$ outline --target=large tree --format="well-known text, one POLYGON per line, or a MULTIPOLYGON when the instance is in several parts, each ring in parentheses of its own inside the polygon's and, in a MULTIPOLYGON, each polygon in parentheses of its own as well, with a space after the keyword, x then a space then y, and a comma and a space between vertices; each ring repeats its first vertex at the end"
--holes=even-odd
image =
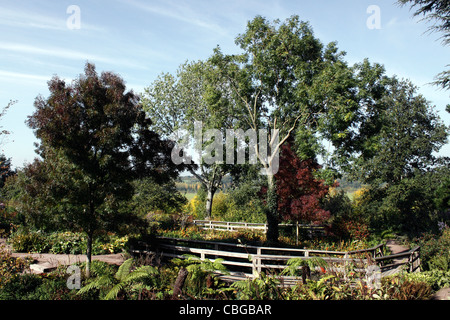
POLYGON ((40 141, 37 151, 41 157, 24 170, 30 181, 29 187, 31 191, 28 195, 30 211, 37 217, 50 212, 53 220, 59 228, 70 228, 84 231, 87 236, 87 253, 88 267, 91 260, 91 251, 93 238, 96 232, 120 226, 121 218, 130 218, 119 210, 119 202, 130 199, 133 193, 132 181, 140 177, 151 176, 155 182, 162 182, 177 175, 177 167, 171 160, 170 154, 174 144, 166 140, 161 140, 158 134, 150 130, 151 123, 139 103, 139 97, 131 91, 126 92, 124 81, 116 74, 109 72, 97 73, 93 64, 87 63, 83 74, 70 84, 55 76, 48 84, 50 95, 46 98, 40 96, 35 99, 35 112, 28 119, 27 123, 40 141))
POLYGON ((254 146, 258 160, 263 169, 267 181, 266 212, 268 227, 267 237, 271 241, 277 241, 279 218, 276 187, 274 176, 278 168, 277 164, 280 148, 291 136, 298 135, 297 145, 302 158, 316 157, 321 138, 327 138, 335 144, 346 137, 346 129, 352 120, 353 113, 357 106, 354 95, 351 71, 342 59, 343 53, 337 51, 336 44, 331 43, 325 47, 314 35, 309 23, 298 20, 298 16, 293 16, 282 23, 278 21, 270 22, 262 17, 257 17, 248 23, 246 31, 237 38, 236 42, 245 53, 238 55, 225 55, 217 48, 210 60, 223 75, 232 91, 234 102, 241 108, 234 115, 253 130, 266 129, 268 133, 267 142, 260 141, 254 146))
POLYGON ((365 195, 365 211, 377 227, 392 227, 400 231, 414 233, 430 225, 435 208, 433 204, 434 190, 439 184, 439 174, 433 173, 446 165, 446 160, 437 155, 440 149, 447 141, 448 129, 434 111, 433 106, 421 95, 417 93, 417 88, 409 81, 386 76, 383 69, 378 65, 371 65, 367 62, 357 65, 355 70, 358 81, 359 95, 361 106, 352 131, 353 141, 351 146, 346 169, 350 172, 353 178, 369 186, 369 191, 365 195))
POLYGON ((411 82, 393 77, 383 79, 382 96, 372 96, 370 106, 362 112, 355 139, 358 143, 353 144, 354 172, 362 182, 377 185, 384 183, 394 184, 405 178, 413 177, 416 171, 424 172, 436 165, 437 153, 447 140, 448 129, 426 99, 421 95, 417 93, 417 88, 411 82))
POLYGON ((206 193, 206 203, 205 212, 206 218, 211 218, 213 198, 217 190, 221 187, 222 179, 229 171, 230 167, 226 164, 224 151, 226 135, 226 130, 235 128, 237 120, 232 116, 234 108, 232 100, 228 99, 229 89, 216 73, 208 62, 197 61, 183 64, 175 75, 167 73, 159 76, 145 91, 143 95, 143 104, 145 110, 154 123, 154 129, 164 137, 169 137, 179 143, 173 154, 175 163, 181 162, 185 164, 190 172, 202 185, 206 193), (215 133, 208 137, 208 131, 215 133))

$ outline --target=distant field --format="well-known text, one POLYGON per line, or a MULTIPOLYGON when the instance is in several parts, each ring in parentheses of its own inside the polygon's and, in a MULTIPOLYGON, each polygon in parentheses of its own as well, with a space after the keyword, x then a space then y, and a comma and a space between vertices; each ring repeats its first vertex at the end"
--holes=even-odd
MULTIPOLYGON (((191 176, 182 176, 179 181, 176 182, 177 189, 190 201, 197 193, 201 186, 199 182, 195 177, 191 176)), ((351 182, 344 178, 339 180, 339 185, 338 190, 343 190, 352 201, 354 198, 355 192, 363 186, 358 182, 351 182)), ((227 176, 224 179, 224 183, 225 190, 221 190, 226 192, 227 187, 231 186, 231 178, 227 176)))
POLYGON ((197 193, 192 193, 193 192, 189 193, 183 193, 184 195, 188 200, 189 202, 196 194, 197 193))

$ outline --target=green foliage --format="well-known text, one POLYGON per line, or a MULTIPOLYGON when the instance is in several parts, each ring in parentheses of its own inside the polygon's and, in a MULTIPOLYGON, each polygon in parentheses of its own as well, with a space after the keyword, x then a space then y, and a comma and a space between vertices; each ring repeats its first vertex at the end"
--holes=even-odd
POLYGON ((0 245, 0 288, 6 283, 13 277, 18 274, 22 273, 24 270, 28 269, 31 262, 27 259, 18 258, 12 257, 10 252, 6 250, 0 245))
POLYGON ((363 63, 355 65, 355 76, 358 81, 359 92, 358 98, 365 107, 358 110, 354 135, 350 146, 342 146, 346 149, 353 151, 344 158, 349 166, 345 167, 353 178, 369 186, 358 210, 370 219, 370 226, 379 230, 391 228, 399 232, 415 235, 432 228, 436 207, 434 201, 436 187, 440 184, 440 178, 445 175, 446 162, 435 155, 447 141, 448 129, 428 101, 421 95, 417 93, 417 88, 409 81, 399 80, 395 77, 387 77, 383 68, 376 64, 372 66, 366 59, 363 63))
POLYGON ((428 271, 423 271, 419 273, 411 273, 406 276, 413 281, 419 281, 426 282, 435 292, 443 288, 450 288, 450 271, 445 271, 437 269, 433 269, 428 271))
POLYGON ((311 269, 313 269, 316 267, 328 268, 328 264, 324 259, 317 257, 313 257, 311 258, 306 259, 298 258, 293 258, 288 260, 287 262, 287 266, 282 272, 282 274, 288 274, 292 276, 294 276, 298 275, 300 267, 307 266, 311 269))
MULTIPOLYGON (((87 248, 86 241, 86 234, 77 232, 55 232, 48 234, 41 231, 35 231, 24 228, 20 228, 9 237, 8 241, 12 246, 15 251, 20 252, 51 253, 56 254, 84 254, 87 248)), ((93 242, 92 249, 92 253, 96 255, 123 252, 126 248, 128 240, 127 236, 121 237, 114 235, 105 235, 96 238, 93 242)))
MULTIPOLYGON (((220 130, 222 137, 225 137, 225 130, 233 128, 235 123, 231 121, 235 106, 229 98, 231 94, 230 90, 217 75, 217 71, 213 69, 207 61, 185 62, 174 75, 168 73, 160 75, 144 92, 142 101, 146 112, 154 124, 155 130, 164 137, 169 137, 179 143, 180 150, 193 147, 197 150, 205 151, 211 144, 212 140, 203 135, 203 139, 199 139, 194 125, 201 123, 200 133, 205 135, 206 130, 211 129, 220 130), (189 146, 192 141, 186 141, 188 137, 194 137, 193 145, 189 146), (180 133, 183 129, 184 133, 180 133)), ((230 168, 218 161, 205 161, 206 156, 213 156, 203 151, 195 166, 189 164, 187 167, 191 174, 195 176, 207 193, 207 200, 204 212, 206 217, 210 217, 212 203, 215 193, 222 185, 222 180, 230 168), (197 165, 201 170, 196 170, 197 165)))
POLYGON ((42 280, 39 276, 31 274, 16 274, 3 285, 0 290, 0 300, 28 300, 34 298, 33 294, 37 287, 42 284, 42 280))
POLYGON ((234 282, 230 287, 236 290, 235 294, 237 299, 246 300, 279 300, 283 298, 283 291, 280 286, 280 280, 272 276, 268 276, 261 272, 260 276, 253 279, 249 279, 247 280, 234 282))
POLYGON ((213 261, 206 259, 201 260, 199 257, 191 255, 184 255, 185 259, 173 259, 171 262, 178 266, 184 266, 189 273, 185 287, 185 293, 195 298, 210 297, 214 297, 223 293, 229 291, 220 280, 216 273, 225 274, 229 274, 226 268, 222 263, 225 259, 218 258, 213 261))
POLYGON ((144 288, 148 290, 152 288, 153 278, 158 271, 155 267, 144 265, 136 267, 134 259, 128 259, 122 264, 114 275, 110 273, 102 274, 90 281, 79 290, 77 294, 82 295, 94 290, 99 290, 102 292, 101 297, 106 300, 113 300, 119 298, 120 295, 130 295, 136 291, 142 291, 144 288))
POLYGON ((338 275, 327 275, 315 280, 308 279, 305 284, 299 283, 291 287, 280 286, 280 280, 274 276, 267 276, 263 272, 259 278, 243 281, 236 282, 231 286, 236 289, 236 299, 274 299, 279 300, 283 299, 296 300, 425 300, 430 298, 433 291, 431 285, 422 277, 413 277, 408 274, 403 274, 381 279, 381 288, 369 288, 363 279, 348 279, 344 281, 338 275))
POLYGON ((49 242, 51 243, 51 247, 49 252, 55 254, 80 254, 86 252, 86 241, 85 237, 81 233, 65 232, 63 233, 52 233, 48 238, 49 242))
POLYGON ((5 238, 7 238, 11 233, 16 228, 20 221, 19 222, 20 216, 11 207, 7 206, 8 207, 0 207, 0 237, 5 238))
MULTIPOLYGON (((445 212, 450 210, 450 174, 442 175, 442 179, 440 184, 437 188, 435 192, 435 203, 439 211, 445 212)), ((446 218, 450 220, 450 216, 446 218)))
POLYGON ((223 193, 219 193, 214 197, 212 216, 215 220, 226 221, 251 222, 256 223, 264 223, 265 219, 262 202, 256 194, 253 187, 244 184, 238 188, 230 190, 227 194, 223 193))
POLYGON ((394 276, 382 279, 382 289, 390 300, 422 300, 429 299, 432 293, 432 288, 427 282, 418 280, 411 280, 408 276, 400 275, 394 275, 394 276))
POLYGON ((150 178, 144 178, 133 182, 133 186, 135 191, 129 204, 130 208, 140 216, 144 216, 151 212, 160 211, 170 214, 179 213, 187 202, 187 200, 177 189, 174 181, 172 180, 163 184, 155 183, 154 179, 150 178))
POLYGON ((12 246, 15 251, 20 252, 48 252, 50 245, 47 241, 47 237, 43 232, 30 230, 26 228, 21 228, 15 232, 9 237, 8 241, 12 246))
POLYGON ((1 190, 3 188, 8 177, 15 175, 15 171, 11 169, 11 159, 6 158, 5 155, 1 154, 0 155, 0 193, 3 199, 3 190, 1 190))
MULTIPOLYGON (((42 284, 32 293, 29 295, 30 299, 37 300, 80 300, 80 297, 77 296, 75 290, 72 290, 67 287, 67 281, 66 276, 63 272, 63 274, 50 274, 41 276, 42 280, 42 284)), ((86 296, 85 299, 90 298, 86 296)))
POLYGON ((354 211, 351 200, 345 191, 340 189, 331 189, 327 197, 323 201, 323 209, 330 211, 331 217, 334 218, 351 217, 354 211))
POLYGON ((307 299, 318 300, 327 300, 332 299, 333 292, 339 292, 342 290, 337 287, 331 285, 330 282, 335 279, 335 275, 329 275, 323 277, 316 281, 308 281, 306 288, 307 288, 306 293, 307 299))
POLYGON ((441 234, 437 238, 435 234, 428 233, 417 239, 416 238, 416 242, 420 247, 420 252, 421 264, 422 270, 433 270, 434 267, 443 271, 448 271, 448 266, 450 262, 450 228, 446 227, 448 228, 443 229, 441 234))
POLYGON ((176 177, 185 166, 176 166, 171 160, 172 141, 162 140, 156 132, 150 130, 151 122, 139 103, 139 97, 131 91, 127 93, 123 79, 111 72, 103 72, 98 74, 93 64, 87 63, 83 74, 69 84, 55 75, 48 83, 49 94, 47 98, 40 96, 35 99, 35 112, 27 119, 27 125, 32 129, 39 140, 38 151, 40 158, 25 167, 21 186, 23 190, 19 199, 21 212, 25 214, 29 223, 38 228, 49 230, 80 231, 86 232, 87 240, 86 258, 91 262, 92 246, 94 234, 103 231, 127 232, 145 229, 145 221, 122 205, 131 199, 134 190, 131 182, 143 177, 152 177, 156 183, 166 182, 176 177))

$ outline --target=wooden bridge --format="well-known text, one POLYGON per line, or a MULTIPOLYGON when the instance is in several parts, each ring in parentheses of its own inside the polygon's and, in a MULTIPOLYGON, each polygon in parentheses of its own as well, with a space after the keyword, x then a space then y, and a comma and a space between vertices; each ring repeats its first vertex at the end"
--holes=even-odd
MULTIPOLYGON (((365 277, 369 266, 377 266, 381 277, 397 273, 402 270, 409 272, 415 272, 420 271, 420 247, 398 254, 383 256, 384 243, 368 249, 344 252, 338 251, 257 246, 219 242, 183 239, 163 237, 158 237, 153 244, 140 243, 138 247, 132 250, 133 255, 151 252, 158 254, 165 258, 185 258, 186 254, 197 256, 201 260, 208 259, 212 261, 218 258, 223 259, 222 264, 228 268, 229 274, 220 275, 225 281, 236 281, 256 278, 261 272, 277 275, 285 285, 291 285, 298 282, 298 277, 280 275, 281 271, 287 267, 287 261, 294 258, 304 260, 316 257, 323 259, 327 264, 325 272, 333 272, 342 274, 345 279, 350 272, 357 272, 365 277)), ((315 271, 319 273, 325 271, 317 267, 315 271)))

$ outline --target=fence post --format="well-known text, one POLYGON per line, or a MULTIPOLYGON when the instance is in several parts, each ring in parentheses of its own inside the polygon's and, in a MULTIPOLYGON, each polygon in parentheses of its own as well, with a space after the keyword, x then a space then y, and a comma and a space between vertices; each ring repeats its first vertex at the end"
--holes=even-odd
MULTIPOLYGON (((216 244, 214 244, 214 250, 219 251, 219 246, 216 242, 216 244)), ((219 256, 215 255, 214 258, 217 259, 218 257, 219 256)))
POLYGON ((257 249, 257 261, 256 259, 257 265, 257 270, 258 276, 261 272, 261 249, 259 246, 257 249))
POLYGON ((299 224, 297 220, 296 222, 296 244, 298 247, 299 239, 299 224))
POLYGON ((421 262, 420 257, 420 246, 417 251, 417 267, 419 272, 421 271, 420 266, 421 262))

